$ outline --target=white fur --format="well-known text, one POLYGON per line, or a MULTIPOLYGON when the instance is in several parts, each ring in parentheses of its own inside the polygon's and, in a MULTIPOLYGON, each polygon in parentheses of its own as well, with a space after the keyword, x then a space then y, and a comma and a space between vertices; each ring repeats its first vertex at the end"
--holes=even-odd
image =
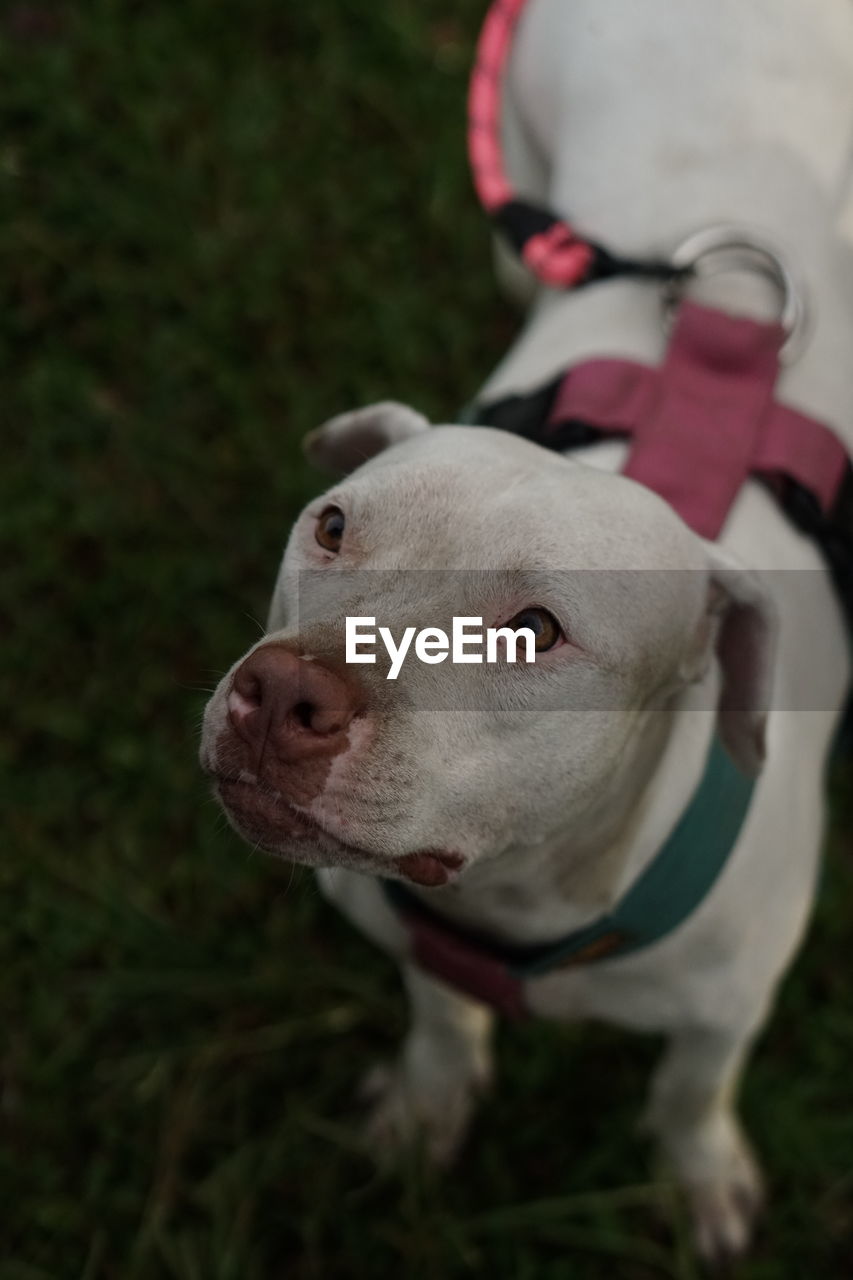
MULTIPOLYGON (((738 498, 718 548, 701 543, 655 495, 618 476, 625 446, 605 443, 566 462, 501 432, 453 427, 432 431, 406 406, 384 405, 340 417, 312 437, 314 454, 346 470, 369 435, 372 460, 308 507, 292 533, 271 607, 269 641, 294 638, 310 654, 343 642, 342 615, 373 612, 398 635, 404 624, 447 626, 449 616, 473 612, 494 626, 534 603, 562 612, 577 650, 556 650, 530 669, 404 665, 389 702, 381 667, 358 668, 374 707, 307 810, 329 835, 317 848, 271 837, 270 848, 318 867, 321 888, 350 919, 401 961, 411 998, 413 1024, 398 1064, 373 1077, 372 1141, 386 1150, 422 1131, 436 1160, 449 1158, 462 1136, 474 1099, 489 1077, 489 1014, 420 973, 407 962, 408 936, 373 879, 406 853, 427 847, 460 850, 467 865, 454 884, 424 892, 447 916, 516 942, 549 940, 593 918, 619 897, 653 856, 689 800, 703 765, 724 680, 714 642, 735 607, 778 633, 745 707, 726 734, 733 755, 756 766, 762 704, 771 698, 765 760, 746 824, 723 874, 691 919, 662 941, 629 957, 550 974, 527 986, 533 1010, 555 1019, 595 1018, 668 1036, 670 1046, 653 1084, 647 1119, 690 1196, 699 1247, 710 1258, 743 1251, 760 1198, 760 1178, 733 1111, 737 1077, 809 916, 824 821, 822 770, 849 676, 843 620, 819 555, 752 483, 738 498), (316 518, 330 501, 344 508, 348 525, 340 555, 330 561, 312 537, 316 518), (364 580, 343 571, 374 569, 370 609, 363 609, 364 580)), ((814 315, 812 345, 781 383, 781 397, 847 431, 853 387, 848 150, 853 112, 853 13, 847 2, 700 0, 572 0, 531 0, 512 65, 507 138, 517 182, 620 250, 664 253, 690 231, 719 218, 749 222, 781 238, 810 285, 814 315)), ((489 394, 524 390, 588 353, 659 360, 663 342, 654 287, 614 281, 567 296, 540 291, 524 332, 488 385, 489 394)), ((213 768, 234 667, 207 708, 203 758, 213 768)), ((719 305, 765 306, 746 280, 714 284, 719 305)))

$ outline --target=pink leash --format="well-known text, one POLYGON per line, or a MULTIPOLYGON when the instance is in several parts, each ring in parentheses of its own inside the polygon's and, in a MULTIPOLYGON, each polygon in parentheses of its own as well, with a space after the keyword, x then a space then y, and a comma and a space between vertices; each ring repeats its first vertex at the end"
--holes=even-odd
POLYGON ((508 239, 532 272, 551 287, 571 288, 587 281, 617 274, 672 278, 682 273, 671 263, 620 257, 577 233, 569 222, 550 211, 520 198, 511 186, 503 162, 501 139, 501 107, 502 85, 516 27, 527 0, 496 0, 487 13, 478 42, 468 95, 468 150, 475 188, 486 211, 508 239))
MULTIPOLYGON (((503 161, 500 137, 500 123, 502 83, 516 25, 527 0, 498 0, 488 11, 478 42, 470 83, 468 105, 468 149, 476 191, 486 211, 500 223, 506 212, 520 203, 508 180, 503 161)), ((542 226, 530 225, 529 234, 511 238, 527 266, 546 284, 571 288, 589 276, 595 260, 595 248, 574 231, 570 224, 541 210, 544 222, 542 226)))

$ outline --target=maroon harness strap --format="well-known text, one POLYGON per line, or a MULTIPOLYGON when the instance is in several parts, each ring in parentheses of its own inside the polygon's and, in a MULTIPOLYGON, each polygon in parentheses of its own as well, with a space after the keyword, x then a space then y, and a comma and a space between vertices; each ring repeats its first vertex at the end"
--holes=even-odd
MULTIPOLYGON (((412 947, 412 957, 421 968, 454 988, 493 1008, 511 1019, 522 1019, 530 1015, 525 998, 524 980, 506 959, 496 955, 483 943, 456 933, 454 928, 424 912, 403 904, 396 907, 408 926, 412 947)), ((627 936, 623 931, 613 929, 560 960, 560 968, 569 968, 605 958, 620 949, 627 936)))
POLYGON ((412 944, 412 958, 426 972, 513 1019, 527 1017, 523 982, 502 962, 485 949, 461 937, 427 917, 410 912, 404 912, 412 944))
POLYGON ((663 365, 658 369, 616 359, 590 360, 572 369, 562 383, 549 416, 549 427, 571 420, 583 421, 601 430, 631 436, 631 451, 623 473, 663 496, 694 531, 711 540, 719 534, 739 490, 751 473, 772 479, 787 474, 812 492, 825 511, 830 508, 841 486, 847 464, 846 449, 827 427, 773 400, 773 390, 779 370, 779 350, 786 336, 781 326, 737 317, 685 300, 679 309, 663 365))

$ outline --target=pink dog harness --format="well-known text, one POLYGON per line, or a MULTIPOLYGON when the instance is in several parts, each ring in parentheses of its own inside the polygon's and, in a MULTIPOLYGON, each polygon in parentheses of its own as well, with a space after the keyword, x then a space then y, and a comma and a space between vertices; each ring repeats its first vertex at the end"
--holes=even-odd
POLYGON ((751 474, 762 478, 780 493, 787 479, 808 491, 824 514, 832 510, 848 467, 847 452, 826 426, 776 401, 773 394, 784 335, 782 327, 724 313, 686 301, 680 307, 662 367, 656 370, 626 361, 606 359, 586 361, 572 369, 561 382, 544 426, 543 440, 562 423, 582 422, 594 426, 603 437, 610 434, 630 437, 631 446, 624 474, 659 493, 699 535, 716 539, 743 484, 751 474))
MULTIPOLYGON (((497 0, 487 15, 478 46, 469 99, 469 149, 476 190, 487 211, 533 273, 549 287, 572 288, 615 275, 647 276, 668 282, 670 302, 677 303, 666 354, 659 369, 611 357, 583 361, 535 392, 473 407, 468 421, 506 429, 558 451, 617 436, 630 443, 624 474, 661 495, 701 537, 717 538, 745 481, 754 477, 770 487, 792 520, 820 543, 848 609, 853 612, 853 540, 836 519, 843 484, 846 500, 852 491, 847 451, 827 426, 775 400, 780 361, 799 328, 795 292, 780 257, 753 233, 703 233, 688 244, 694 252, 668 263, 623 258, 586 238, 556 214, 517 198, 503 166, 500 136, 501 84, 514 30, 526 0, 497 0), (681 298, 685 283, 710 253, 727 266, 750 266, 773 278, 786 298, 781 322, 766 323, 722 312, 681 298)), ((543 947, 514 949, 457 929, 399 883, 385 882, 385 894, 409 927, 416 962, 426 971, 514 1017, 525 1014, 524 981, 559 967, 618 957, 657 941, 681 923, 701 901, 725 864, 747 812, 751 788, 715 740, 702 781, 674 831, 645 872, 610 913, 582 929, 543 947)))
MULTIPOLYGON (((678 307, 664 364, 657 370, 619 359, 590 360, 571 368, 558 385, 526 399, 533 416, 545 405, 537 423, 529 413, 522 433, 549 447, 564 448, 581 442, 571 430, 581 424, 589 441, 609 435, 627 436, 632 443, 624 473, 662 495, 695 531, 708 539, 718 536, 736 496, 750 474, 765 480, 782 497, 799 492, 801 508, 817 518, 830 515, 848 470, 847 451, 827 426, 777 402, 773 396, 782 354, 798 316, 785 315, 786 324, 764 323, 683 301, 678 307)), ((667 262, 629 259, 615 254, 581 234, 560 215, 519 198, 506 175, 500 138, 502 84, 515 30, 527 0, 496 0, 487 14, 478 43, 470 85, 468 111, 469 156, 477 195, 500 231, 505 234, 530 270, 546 285, 569 289, 614 275, 645 275, 667 281, 671 295, 680 295, 684 282, 714 253, 774 276, 790 301, 795 294, 780 259, 755 236, 699 236, 705 246, 690 257, 667 262)), ((507 402, 477 409, 475 421, 503 427, 507 402)))

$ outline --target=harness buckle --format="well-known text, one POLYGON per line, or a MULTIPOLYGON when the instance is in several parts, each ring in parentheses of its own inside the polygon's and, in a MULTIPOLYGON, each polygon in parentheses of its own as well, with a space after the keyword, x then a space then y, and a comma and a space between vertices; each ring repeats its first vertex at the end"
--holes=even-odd
POLYGON ((807 313, 806 292, 802 281, 795 278, 781 250, 762 233, 735 224, 719 224, 694 233, 679 245, 672 255, 673 276, 663 286, 662 303, 665 328, 669 328, 677 308, 684 299, 690 280, 736 270, 750 270, 764 277, 774 285, 779 296, 779 323, 787 335, 779 354, 782 362, 791 363, 802 351, 807 334, 807 313))

